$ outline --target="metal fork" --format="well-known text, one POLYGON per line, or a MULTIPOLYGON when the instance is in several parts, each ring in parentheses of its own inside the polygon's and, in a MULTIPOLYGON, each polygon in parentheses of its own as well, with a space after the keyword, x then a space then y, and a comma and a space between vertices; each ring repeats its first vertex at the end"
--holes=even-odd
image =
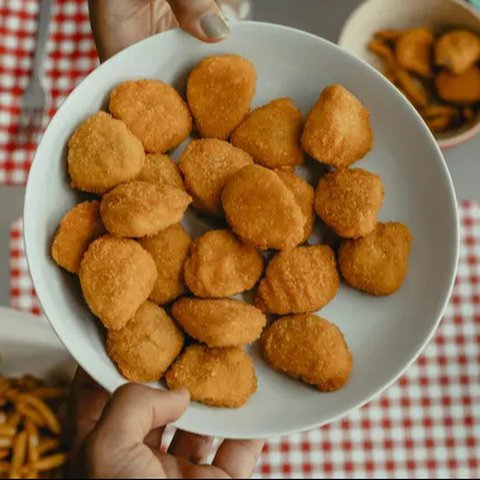
POLYGON ((21 106, 21 113, 19 123, 19 135, 21 131, 21 138, 26 139, 27 143, 35 141, 41 132, 44 122, 44 114, 47 101, 47 93, 43 83, 43 70, 47 44, 52 1, 50 0, 41 0, 37 33, 33 65, 32 75, 23 96, 21 106))

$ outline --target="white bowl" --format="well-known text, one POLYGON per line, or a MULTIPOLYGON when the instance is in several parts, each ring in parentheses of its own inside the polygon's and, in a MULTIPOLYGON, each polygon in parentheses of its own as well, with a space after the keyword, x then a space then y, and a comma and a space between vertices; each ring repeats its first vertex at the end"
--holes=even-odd
POLYGON ((68 382, 72 379, 76 364, 73 359, 61 344, 50 326, 40 317, 0 306, 0 343, 1 361, 0 370, 4 376, 21 376, 25 374, 31 374, 48 382, 54 382, 63 381, 68 382))
MULTIPOLYGON (((406 29, 416 27, 426 27, 440 33, 447 28, 464 27, 480 34, 480 12, 461 0, 366 0, 355 9, 346 21, 339 36, 338 43, 341 47, 369 63, 382 72, 383 64, 376 55, 369 51, 367 47, 368 43, 377 31, 388 29, 406 29)), ((480 113, 475 122, 447 132, 439 133, 435 135, 441 148, 446 149, 460 144, 470 139, 480 132, 480 113)))
MULTIPOLYGON (((250 22, 231 24, 231 35, 221 44, 203 44, 177 30, 154 36, 125 50, 102 65, 85 79, 70 95, 51 122, 38 148, 28 181, 24 213, 26 252, 35 288, 45 313, 64 344, 86 371, 110 392, 125 382, 105 352, 103 334, 83 301, 77 279, 58 268, 49 256, 50 245, 61 216, 81 198, 70 188, 66 167, 66 144, 74 129, 86 118, 104 105, 112 88, 121 81, 137 77, 158 78, 181 87, 194 64, 206 55, 233 52, 253 60, 258 76, 254 107, 277 97, 291 96, 303 111, 307 112, 325 86, 338 81, 356 94, 370 110, 376 147, 357 165, 381 174, 387 192, 380 220, 397 220, 407 223, 415 236, 408 277, 400 292, 385 298, 373 298, 342 285, 337 297, 320 314, 338 324, 344 333, 353 353, 355 363, 352 376, 346 387, 335 393, 325 394, 270 369, 261 359, 256 346, 252 350, 259 381, 258 390, 245 407, 235 410, 217 409, 194 403, 176 425, 183 429, 204 434, 236 438, 269 437, 307 429, 329 422, 372 398, 397 378, 421 351, 437 326, 452 288, 456 266, 458 243, 458 222, 454 189, 443 158, 434 139, 417 113, 399 92, 375 70, 331 43, 310 34, 281 26, 250 22)), ((186 219, 187 226, 195 235, 204 227, 192 213, 186 219)), ((319 175, 314 161, 308 161, 314 172, 319 175)))

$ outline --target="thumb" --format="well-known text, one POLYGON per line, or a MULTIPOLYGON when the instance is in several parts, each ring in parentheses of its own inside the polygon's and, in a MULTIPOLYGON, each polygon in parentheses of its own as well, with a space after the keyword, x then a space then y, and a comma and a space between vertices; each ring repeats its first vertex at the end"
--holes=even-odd
POLYGON ((181 28, 192 35, 201 40, 207 42, 216 42, 225 38, 229 33, 229 28, 220 9, 214 0, 167 0, 181 28))
POLYGON ((110 448, 122 446, 132 446, 143 442, 146 436, 153 430, 177 420, 187 409, 189 402, 189 395, 188 390, 164 391, 137 384, 126 384, 115 391, 101 416, 99 423, 93 435, 102 443, 102 451, 109 451, 110 448), (130 445, 125 445, 126 441, 130 445))

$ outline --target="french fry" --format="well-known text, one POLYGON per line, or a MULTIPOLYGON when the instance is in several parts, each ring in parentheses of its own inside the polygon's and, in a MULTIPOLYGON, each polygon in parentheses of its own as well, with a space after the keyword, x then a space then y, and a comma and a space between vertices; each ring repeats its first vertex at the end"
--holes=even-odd
POLYGON ((43 400, 48 399, 63 399, 68 397, 70 390, 68 387, 41 387, 34 389, 31 393, 35 396, 43 400))
POLYGON ((395 66, 395 58, 393 50, 387 44, 382 41, 378 40, 371 40, 368 45, 369 50, 377 55, 384 60, 388 68, 391 69, 395 66))
POLYGON ((11 448, 13 444, 13 438, 11 437, 0 437, 0 448, 3 449, 7 448, 11 448))
POLYGON ((421 110, 422 117, 427 118, 445 115, 453 116, 457 114, 458 110, 454 107, 449 105, 444 105, 430 104, 421 110))
POLYGON ((8 462, 0 462, 0 474, 5 474, 9 472, 10 470, 10 463, 8 462))
POLYGON ((10 451, 7 449, 0 449, 0 460, 2 460, 6 458, 10 455, 10 451))
POLYGON ((44 418, 35 410, 30 406, 23 403, 17 403, 16 406, 18 412, 26 418, 34 422, 40 428, 46 425, 44 418))
POLYGON ((28 449, 28 459, 29 463, 34 463, 38 461, 40 457, 39 450, 39 434, 38 430, 36 426, 29 418, 26 422, 27 441, 28 449))
POLYGON ((3 425, 7 423, 8 416, 7 416, 6 412, 2 411, 0 411, 0 425, 3 425))
POLYGON ((15 435, 16 431, 17 430, 15 426, 6 424, 7 425, 0 425, 0 436, 5 437, 12 437, 15 435))
POLYGON ((16 381, 16 385, 22 390, 32 390, 38 388, 42 385, 43 382, 31 375, 27 374, 20 378, 16 381))
POLYGON ((465 120, 465 121, 470 122, 474 120, 475 116, 475 112, 472 107, 464 107, 462 110, 462 114, 465 120))
POLYGON ((7 391, 11 388, 11 382, 9 379, 2 377, 0 377, 0 394, 2 394, 7 391))
POLYGON ((63 465, 67 462, 68 457, 66 453, 57 453, 52 455, 42 458, 34 464, 30 464, 28 468, 37 470, 39 472, 48 471, 59 467, 63 465))
POLYGON ((422 83, 415 78, 406 71, 402 69, 398 69, 396 74, 400 89, 407 97, 416 107, 424 108, 428 102, 428 95, 426 90, 422 83))
POLYGON ((394 41, 398 39, 403 32, 401 30, 391 29, 387 29, 376 32, 374 36, 378 39, 388 41, 394 41))
POLYGON ((432 118, 426 119, 426 122, 428 126, 432 132, 440 132, 446 130, 450 126, 451 120, 451 116, 445 115, 441 115, 432 118))
POLYGON ((32 395, 27 393, 23 393, 18 396, 19 401, 29 405, 37 411, 41 416, 44 420, 47 427, 52 433, 56 434, 60 434, 61 430, 61 427, 59 422, 52 410, 46 405, 44 401, 32 395))
POLYGON ((46 439, 41 439, 39 443, 39 455, 41 456, 53 450, 57 450, 60 446, 60 442, 58 439, 54 438, 48 438, 46 439))
POLYGON ((15 437, 12 452, 12 456, 10 465, 9 476, 10 478, 14 478, 18 477, 19 472, 25 461, 27 448, 27 435, 26 431, 22 431, 15 437))
POLYGON ((20 423, 22 419, 22 416, 17 412, 13 412, 9 417, 7 421, 7 424, 15 427, 16 429, 20 423))

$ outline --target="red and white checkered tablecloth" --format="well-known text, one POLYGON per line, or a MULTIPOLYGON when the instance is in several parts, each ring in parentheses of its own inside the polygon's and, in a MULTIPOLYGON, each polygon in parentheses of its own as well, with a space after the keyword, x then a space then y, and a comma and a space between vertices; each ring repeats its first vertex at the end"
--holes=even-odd
MULTIPOLYGON (((255 477, 396 478, 480 478, 480 204, 464 201, 459 207, 461 223, 461 247, 458 273, 452 297, 438 331, 419 359, 409 369, 405 375, 377 399, 341 420, 322 428, 284 438, 269 439, 260 462, 255 477)), ((23 249, 21 222, 17 220, 11 229, 11 306, 36 313, 41 313, 28 272, 23 249)))
MULTIPOLYGON (((0 0, 0 184, 25 184, 36 144, 27 142, 19 133, 18 125, 22 95, 30 77, 32 65, 38 11, 41 0, 0 0)), ((77 84, 99 63, 91 34, 88 16, 87 0, 54 0, 48 47, 48 55, 45 67, 45 82, 51 98, 47 114, 51 118, 59 106, 77 84)))
MULTIPOLYGON (((464 201, 460 206, 462 230, 459 271, 453 294, 438 332, 423 354, 401 379, 376 400, 342 420, 322 428, 284 438, 270 439, 266 446, 255 477, 396 478, 480 478, 480 204, 464 201)), ((24 139, 17 137, 19 109, 22 94, 28 80, 31 67, 39 0, 0 0, 0 184, 25 184, 35 145, 24 145, 24 139)), ((54 4, 46 72, 46 79, 52 98, 48 114, 52 116, 63 100, 81 79, 97 65, 97 58, 90 32, 86 0, 56 0, 54 4)), ((29 276, 23 249, 21 220, 12 225, 10 237, 11 269, 11 305, 16 308, 41 315, 41 310, 29 276)))

